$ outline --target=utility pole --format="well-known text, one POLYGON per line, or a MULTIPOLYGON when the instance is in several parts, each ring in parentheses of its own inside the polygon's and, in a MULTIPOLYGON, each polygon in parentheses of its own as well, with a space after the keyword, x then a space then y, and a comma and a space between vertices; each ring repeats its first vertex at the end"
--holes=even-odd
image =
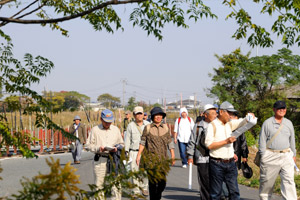
POLYGON ((22 114, 22 102, 21 93, 19 97, 19 101, 20 107, 19 107, 20 121, 20 131, 24 130, 23 129, 23 125, 22 114))
POLYGON ((178 107, 178 93, 176 93, 176 110, 178 107))
POLYGON ((125 89, 125 85, 127 84, 127 80, 125 79, 121 80, 121 81, 123 84, 123 108, 125 108, 125 92, 126 94, 125 89))
POLYGON ((181 98, 181 109, 183 107, 182 102, 182 93, 180 94, 181 98))
POLYGON ((196 108, 196 93, 194 93, 194 108, 196 108))
MULTIPOLYGON (((52 114, 53 115, 52 109, 53 111, 52 98, 52 91, 50 91, 50 96, 51 108, 50 115, 51 121, 53 121, 52 116, 53 118, 52 114)), ((51 135, 53 146, 53 150, 54 148, 54 138, 53 129, 51 126, 51 135)))

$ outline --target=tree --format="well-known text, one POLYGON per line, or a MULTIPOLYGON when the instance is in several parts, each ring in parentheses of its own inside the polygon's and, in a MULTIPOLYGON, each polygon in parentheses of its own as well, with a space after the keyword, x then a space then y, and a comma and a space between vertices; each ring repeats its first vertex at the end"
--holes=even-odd
MULTIPOLYGON (((47 24, 53 29, 60 30, 63 35, 67 35, 68 31, 62 28, 58 23, 78 18, 86 20, 98 31, 105 30, 112 34, 115 30, 124 29, 121 22, 121 19, 114 8, 118 5, 125 4, 136 4, 131 13, 129 19, 132 22, 133 26, 137 26, 145 30, 148 34, 152 34, 160 40, 162 39, 161 29, 168 23, 172 23, 179 27, 188 28, 186 21, 193 18, 196 22, 199 18, 206 17, 217 17, 210 11, 209 7, 205 6, 201 0, 196 0, 192 2, 186 0, 184 1, 178 1, 160 0, 155 2, 146 0, 126 0, 96 1, 88 0, 78 1, 72 0, 68 1, 56 0, 32 0, 25 3, 23 1, 13 0, 0 0, 0 5, 2 9, 13 9, 14 15, 0 16, 0 26, 4 26, 9 23, 30 24, 40 24, 44 26, 47 24), (28 19, 28 16, 32 17, 35 13, 35 17, 32 19, 28 19), (50 10, 55 12, 50 14, 49 15, 50 10)), ((1 31, 3 36, 5 34, 1 31)))
MULTIPOLYGON (((129 16, 129 20, 133 26, 137 26, 146 31, 148 35, 152 34, 160 40, 162 39, 162 30, 167 23, 172 23, 179 27, 188 28, 187 21, 191 19, 195 21, 205 17, 217 18, 217 15, 211 12, 211 8, 205 5, 202 0, 188 1, 189 0, 180 1, 160 0, 156 1, 142 0, 126 0, 96 1, 86 0, 80 1, 68 0, 70 1, 54 0, 33 0, 26 2, 15 0, 0 0, 0 5, 3 12, 0 18, 0 27, 4 26, 10 23, 27 24, 40 24, 44 26, 48 24, 52 29, 60 30, 63 35, 68 35, 68 31, 61 27, 62 22, 79 18, 86 20, 98 31, 106 30, 107 32, 112 33, 117 30, 124 30, 119 16, 114 7, 123 4, 135 4, 129 16), (4 9, 8 9, 16 14, 11 15, 4 9)), ((275 34, 279 37, 281 37, 282 43, 288 46, 295 44, 300 45, 300 2, 295 0, 294 1, 282 0, 250 0, 257 9, 257 13, 270 16, 275 20, 269 30, 253 20, 247 9, 242 7, 242 3, 237 0, 223 0, 223 5, 233 10, 228 14, 226 19, 231 19, 235 20, 238 26, 232 37, 238 40, 246 38, 250 46, 270 47, 275 43, 271 38, 271 33, 275 34)), ((1 29, 0 33, 3 37, 7 37, 1 29)))
POLYGON ((64 99, 63 108, 72 111, 78 110, 79 106, 80 106, 80 102, 79 101, 76 97, 72 96, 66 96, 64 99))
MULTIPOLYGON (((21 106, 20 102, 24 102, 28 105, 22 109, 22 114, 35 114, 36 118, 35 126, 43 128, 46 122, 48 129, 61 130, 65 137, 74 138, 74 137, 66 132, 51 121, 46 114, 51 111, 51 103, 46 100, 36 92, 30 89, 31 84, 40 82, 40 77, 45 77, 55 65, 52 62, 41 56, 34 57, 30 54, 25 54, 23 62, 13 57, 12 48, 13 50, 13 45, 8 40, 7 44, 1 43, 0 46, 0 84, 6 93, 16 93, 21 95, 22 99, 15 97, 8 99, 6 103, 10 103, 11 109, 19 109, 21 106)), ((5 145, 10 146, 14 145, 19 149, 23 156, 28 157, 35 157, 35 155, 24 141, 26 141, 33 145, 33 141, 30 135, 22 134, 21 131, 16 131, 13 136, 11 133, 6 115, 1 113, 0 116, 0 134, 2 138, 0 142, 0 149, 5 145)))
POLYGON ((136 102, 134 97, 130 97, 128 101, 128 104, 126 109, 132 111, 133 111, 134 107, 138 106, 137 105, 137 102, 136 102))
POLYGON ((298 105, 295 101, 288 100, 283 93, 279 92, 278 88, 281 86, 289 87, 300 82, 300 55, 293 55, 291 51, 287 49, 280 49, 276 55, 255 57, 249 58, 249 53, 246 55, 242 55, 239 49, 238 49, 228 55, 217 56, 222 65, 218 68, 214 68, 214 73, 209 75, 212 77, 213 87, 208 90, 210 97, 219 97, 220 102, 227 101, 232 102, 236 109, 243 115, 250 111, 255 113, 256 116, 260 119, 258 124, 260 125, 264 120, 272 115, 272 107, 274 102, 279 99, 285 99, 291 105, 298 105))
POLYGON ((99 96, 98 95, 97 101, 100 102, 104 103, 104 106, 109 108, 113 107, 117 107, 118 106, 120 102, 120 98, 119 97, 115 97, 108 93, 104 93, 106 94, 103 94, 99 96))

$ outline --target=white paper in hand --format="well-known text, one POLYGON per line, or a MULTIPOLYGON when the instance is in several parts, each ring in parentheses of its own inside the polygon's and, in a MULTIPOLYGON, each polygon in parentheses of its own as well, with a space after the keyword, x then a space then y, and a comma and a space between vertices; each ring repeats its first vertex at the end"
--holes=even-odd
POLYGON ((114 150, 115 147, 111 147, 107 146, 105 147, 104 148, 108 151, 114 150))

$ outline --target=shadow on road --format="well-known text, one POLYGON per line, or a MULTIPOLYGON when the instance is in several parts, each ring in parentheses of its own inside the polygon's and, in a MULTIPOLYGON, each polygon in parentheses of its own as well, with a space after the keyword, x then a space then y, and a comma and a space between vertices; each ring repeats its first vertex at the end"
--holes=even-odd
POLYGON ((184 188, 178 187, 166 187, 165 191, 170 194, 163 195, 164 200, 165 199, 178 199, 183 200, 181 199, 188 200, 192 200, 199 199, 200 196, 199 195, 198 191, 194 190, 189 190, 184 188), (171 196, 170 192, 171 193, 173 194, 171 196))

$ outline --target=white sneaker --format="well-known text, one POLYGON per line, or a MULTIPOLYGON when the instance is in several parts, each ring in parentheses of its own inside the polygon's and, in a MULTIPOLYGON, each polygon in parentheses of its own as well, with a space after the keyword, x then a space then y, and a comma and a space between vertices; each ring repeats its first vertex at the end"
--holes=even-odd
POLYGON ((183 168, 187 168, 187 165, 184 164, 182 167, 183 168))

